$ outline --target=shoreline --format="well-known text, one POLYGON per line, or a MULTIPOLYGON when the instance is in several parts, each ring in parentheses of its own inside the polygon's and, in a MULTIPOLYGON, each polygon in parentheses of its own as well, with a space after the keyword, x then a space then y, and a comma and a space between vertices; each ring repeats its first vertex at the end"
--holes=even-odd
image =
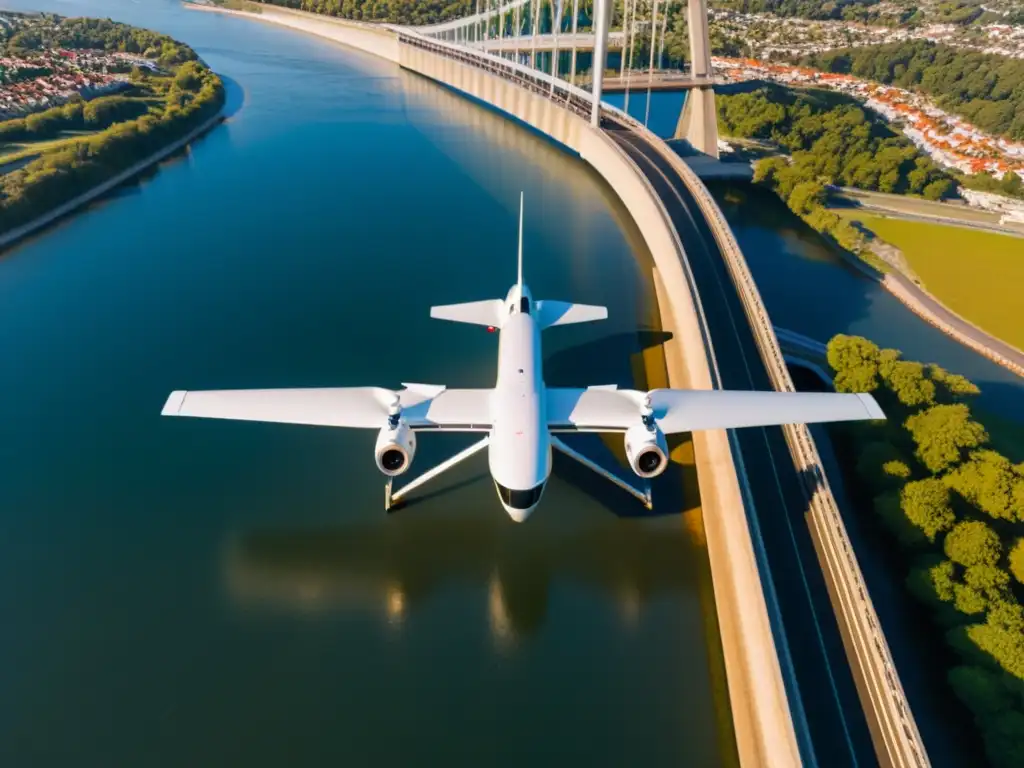
POLYGON ((155 166, 174 153, 211 130, 225 120, 223 105, 213 116, 187 134, 107 180, 27 223, 10 230, 0 235, 0 250, 5 250, 17 242, 45 228, 105 194, 121 184, 133 178, 149 168, 155 166))
POLYGON ((935 295, 918 285, 901 273, 891 272, 881 273, 857 256, 836 244, 840 256, 844 261, 866 277, 877 283, 916 315, 957 342, 1024 379, 1024 352, 991 334, 950 308, 935 295))

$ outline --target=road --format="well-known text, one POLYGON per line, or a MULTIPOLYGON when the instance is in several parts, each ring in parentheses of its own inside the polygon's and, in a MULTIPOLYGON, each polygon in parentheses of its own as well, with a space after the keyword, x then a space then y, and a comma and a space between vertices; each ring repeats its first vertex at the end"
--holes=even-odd
POLYGON ((901 273, 894 270, 886 274, 886 280, 896 281, 917 305, 907 303, 914 311, 933 322, 938 321, 939 328, 944 324, 952 330, 954 336, 962 336, 989 351, 1009 362, 1011 370, 1024 371, 1024 352, 998 338, 993 336, 956 314, 932 295, 901 273))
POLYGON ((865 211, 883 213, 895 218, 934 224, 939 223, 1024 238, 1024 225, 1016 226, 999 223, 1000 216, 996 213, 966 206, 923 200, 900 195, 890 195, 883 193, 867 192, 860 190, 844 189, 833 194, 835 198, 853 204, 842 208, 851 207, 865 211))
MULTIPOLYGON (((877 760, 805 518, 809 506, 781 428, 736 430, 739 449, 737 460, 748 481, 750 505, 748 515, 792 713, 805 764, 835 767, 877 764, 877 760)), ((660 196, 682 240, 694 280, 698 288, 716 356, 723 389, 769 390, 773 388, 728 268, 710 230, 682 179, 659 153, 641 137, 608 122, 608 133, 640 168, 660 196)))

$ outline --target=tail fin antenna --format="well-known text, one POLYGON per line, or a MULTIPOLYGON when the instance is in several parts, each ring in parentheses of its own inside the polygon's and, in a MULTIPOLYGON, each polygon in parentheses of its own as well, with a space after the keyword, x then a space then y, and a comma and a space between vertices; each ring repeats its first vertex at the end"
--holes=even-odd
POLYGON ((518 249, 518 267, 517 284, 521 291, 523 284, 523 193, 521 190, 520 199, 519 228, 518 249))

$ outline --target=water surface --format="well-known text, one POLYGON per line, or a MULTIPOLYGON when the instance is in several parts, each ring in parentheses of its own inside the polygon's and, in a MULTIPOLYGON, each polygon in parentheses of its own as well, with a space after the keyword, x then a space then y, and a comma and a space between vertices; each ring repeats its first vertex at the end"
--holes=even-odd
MULTIPOLYGON (((0 448, 0 607, 4 618, 0 764, 14 766, 415 764, 425 760, 461 764, 721 765, 713 679, 721 681, 703 551, 677 514, 643 519, 634 500, 559 461, 542 506, 526 525, 512 524, 499 505, 482 456, 464 465, 391 517, 383 513, 383 481, 373 465, 371 432, 163 418, 159 411, 170 389, 381 385, 411 381, 492 386, 497 338, 479 328, 430 321, 429 305, 503 296, 514 277, 518 191, 526 192, 526 276, 536 296, 609 305, 609 321, 545 334, 549 384, 634 383, 635 356, 656 316, 648 255, 610 191, 580 162, 524 129, 392 65, 286 29, 182 8, 166 0, 53 2, 44 7, 66 15, 99 14, 158 29, 190 44, 228 83, 230 120, 154 176, 8 252, 0 260, 0 339, 7 363, 0 371, 4 439, 0 448)), ((413 472, 467 444, 458 436, 424 438, 413 472)))

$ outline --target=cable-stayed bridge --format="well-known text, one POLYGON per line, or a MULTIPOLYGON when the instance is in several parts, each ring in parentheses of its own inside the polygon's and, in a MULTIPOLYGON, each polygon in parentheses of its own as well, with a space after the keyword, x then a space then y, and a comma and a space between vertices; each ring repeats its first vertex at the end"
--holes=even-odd
MULTIPOLYGON (((743 765, 928 766, 929 762, 812 436, 805 424, 787 427, 694 433, 693 442, 737 745, 743 765)), ((475 99, 551 138, 592 166, 623 202, 652 256, 663 330, 672 334, 665 348, 671 387, 794 390, 778 338, 733 233, 710 193, 684 159, 636 119, 601 100, 612 31, 610 2, 597 0, 591 21, 582 16, 578 0, 544 6, 536 0, 483 1, 478 13, 425 28, 334 21, 267 7, 263 18, 319 34, 367 51, 475 99)), ((687 5, 692 86, 676 132, 697 152, 717 158, 718 141, 705 0, 691 0, 687 5)), ((627 53, 620 66, 630 73, 642 29, 650 30, 646 65, 653 72, 666 25, 657 0, 640 8, 638 0, 626 0, 619 38, 627 53)))

